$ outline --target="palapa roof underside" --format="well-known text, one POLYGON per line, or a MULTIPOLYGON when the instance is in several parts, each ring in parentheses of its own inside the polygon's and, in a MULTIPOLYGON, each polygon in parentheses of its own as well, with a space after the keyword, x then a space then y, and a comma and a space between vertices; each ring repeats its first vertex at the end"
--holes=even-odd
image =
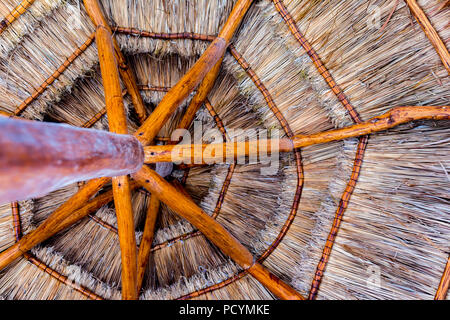
MULTIPOLYGON (((308 147, 282 155, 277 175, 262 175, 260 169, 264 164, 228 164, 191 168, 186 180, 186 190, 199 206, 214 217, 272 272, 307 298, 337 211, 344 214, 317 295, 317 299, 432 299, 436 293, 450 253, 450 127, 448 121, 417 121, 369 136, 368 142, 356 138, 308 147), (352 195, 347 207, 340 201, 352 195), (364 160, 355 164, 355 154, 364 160), (298 206, 295 199, 301 194, 298 206)), ((450 100, 450 77, 437 52, 403 1, 283 0, 283 4, 304 36, 315 50, 362 120, 367 120, 397 106, 448 105, 450 100)), ((205 130, 223 125, 229 140, 242 129, 280 129, 283 134, 310 134, 354 124, 354 120, 321 75, 308 54, 293 35, 274 4, 281 1, 260 0, 253 4, 233 39, 208 100, 196 115, 205 130), (275 115, 278 109, 287 122, 287 126, 275 115)), ((94 34, 95 28, 85 11, 82 1, 36 0, 17 19, 5 27, 0 36, 0 111, 29 119, 67 123, 75 126, 109 130, 94 34)), ((135 76, 149 114, 167 92, 189 69, 212 41, 195 35, 217 36, 235 4, 232 0, 150 1, 128 0, 101 1, 103 9, 135 76), (174 33, 186 33, 183 37, 203 39, 163 39, 174 33)), ((0 272, 0 299, 121 299, 121 262, 114 203, 109 203, 90 216, 32 249, 30 253, 0 272)), ((273 299, 273 295, 215 247, 189 223, 162 204, 140 299, 273 299)), ((19 202, 22 233, 26 235, 80 188, 76 183, 41 198, 19 202)), ((450 8, 441 0, 417 1, 448 48, 450 8)), ((16 242, 10 203, 0 206, 0 252, 16 242)), ((137 243, 141 238, 150 193, 137 188, 132 197, 137 243)), ((159 133, 159 140, 169 137, 185 110, 192 94, 159 133)), ((129 132, 133 133, 140 126, 129 96, 125 95, 129 132)), ((19 0, 1 0, 0 16, 5 17, 18 5, 19 0)), ((176 170, 172 175, 183 178, 183 171, 176 170)))

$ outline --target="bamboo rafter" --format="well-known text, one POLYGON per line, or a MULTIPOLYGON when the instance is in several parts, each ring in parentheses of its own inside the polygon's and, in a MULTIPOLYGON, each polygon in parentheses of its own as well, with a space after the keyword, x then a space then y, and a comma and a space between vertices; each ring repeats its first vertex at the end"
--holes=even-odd
POLYGON ((34 3, 35 0, 23 0, 20 4, 15 7, 5 18, 0 21, 0 34, 3 33, 6 28, 15 21, 28 10, 30 6, 34 3))
POLYGON ((341 198, 329 233, 320 259, 316 269, 309 293, 308 299, 311 300, 316 299, 325 269, 330 257, 331 251, 333 246, 343 218, 344 213, 348 206, 349 202, 357 183, 360 174, 364 156, 368 141, 368 136, 363 136, 360 140, 358 144, 351 175, 349 182, 348 182, 341 198))
POLYGON ((167 182, 152 170, 144 166, 141 170, 131 176, 138 182, 172 209, 200 230, 203 234, 223 252, 258 280, 262 284, 275 295, 282 299, 305 299, 289 286, 267 271, 262 265, 255 261, 249 251, 241 244, 225 229, 201 209, 190 199, 167 182))
POLYGON ((25 109, 43 93, 44 93, 49 86, 56 80, 57 80, 62 73, 72 64, 74 60, 80 56, 92 43, 95 37, 95 33, 92 33, 84 43, 74 51, 74 53, 66 59, 60 67, 48 78, 25 100, 15 109, 14 114, 16 116, 20 115, 25 109))
MULTIPOLYGON (((319 73, 323 78, 337 98, 349 114, 354 123, 361 123, 362 121, 358 113, 340 87, 335 81, 331 74, 323 63, 319 55, 303 35, 289 12, 281 0, 273 0, 274 6, 282 17, 293 35, 309 56, 319 73)), ((368 137, 361 137, 358 144, 356 157, 361 161, 355 162, 352 172, 359 172, 354 175, 353 173, 341 198, 341 201, 336 213, 332 226, 323 250, 321 258, 316 268, 315 275, 310 289, 309 299, 315 299, 331 252, 331 249, 334 243, 346 206, 340 204, 346 204, 350 198, 354 190, 359 174, 360 167, 363 160, 366 147, 368 141, 368 137)))

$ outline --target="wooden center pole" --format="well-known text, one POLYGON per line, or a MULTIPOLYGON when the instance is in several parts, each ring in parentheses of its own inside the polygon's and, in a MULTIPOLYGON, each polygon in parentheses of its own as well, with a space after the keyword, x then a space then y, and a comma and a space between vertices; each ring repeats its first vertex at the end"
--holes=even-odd
POLYGON ((144 157, 142 146, 135 137, 127 135, 121 135, 95 130, 78 128, 64 124, 48 123, 0 117, 0 186, 0 203, 36 198, 75 182, 88 180, 99 177, 110 177, 125 174, 139 170, 142 165, 144 157))
MULTIPOLYGON (((209 71, 222 57, 230 40, 245 14, 253 1, 249 0, 239 0, 236 4, 220 35, 222 35, 212 43, 191 69, 166 95, 152 114, 137 131, 134 136, 144 145, 148 145, 156 136, 159 131, 173 112, 182 102, 198 85, 209 71)), ((46 220, 42 225, 56 226, 63 221, 73 212, 78 209, 106 184, 110 178, 101 178, 92 180, 86 183, 80 191, 71 197, 67 202, 62 205, 51 215, 46 220)), ((30 240, 24 241, 25 237, 20 240, 15 245, 0 253, 0 270, 20 256, 20 255, 51 236, 42 229, 39 228, 29 233, 30 240), (21 246, 22 250, 18 249, 21 246)), ((107 28, 106 22, 102 14, 97 0, 84 0, 87 11, 95 25, 102 24, 107 28)), ((129 92, 131 93, 129 86, 133 84, 131 80, 124 77, 124 66, 121 64, 121 74, 129 92)), ((118 46, 114 45, 116 54, 121 51, 117 50, 118 46)))

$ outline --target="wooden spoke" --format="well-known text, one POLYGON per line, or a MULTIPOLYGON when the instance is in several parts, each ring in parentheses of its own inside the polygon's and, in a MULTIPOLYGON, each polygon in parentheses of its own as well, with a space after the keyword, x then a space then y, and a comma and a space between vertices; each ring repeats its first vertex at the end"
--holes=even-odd
POLYGON ((289 139, 280 139, 278 140, 257 140, 245 142, 231 142, 225 143, 182 145, 184 144, 174 145, 150 146, 144 148, 145 152, 145 163, 166 162, 170 162, 199 165, 228 162, 231 163, 240 158, 248 156, 258 156, 262 150, 267 153, 276 151, 287 152, 294 150, 293 142, 289 139))
POLYGON ((151 250, 151 245, 152 245, 155 226, 160 206, 160 201, 155 195, 151 195, 149 206, 148 205, 144 229, 141 242, 139 247, 138 258, 138 273, 137 278, 138 292, 142 287, 142 285, 144 276, 151 250))
MULTIPOLYGON (((182 78, 175 86, 173 86, 163 98, 157 107, 147 119, 141 127, 136 131, 136 135, 143 145, 148 145, 156 136, 164 124, 170 116, 196 87, 200 84, 205 77, 214 67, 218 68, 217 63, 222 59, 226 49, 233 35, 253 1, 251 0, 239 0, 235 5, 230 15, 218 37, 214 39, 212 43, 194 65, 182 78)), ((202 94, 206 96, 208 88, 214 77, 214 70, 204 84, 205 89, 202 94)))
POLYGON ((250 252, 240 243, 224 228, 201 209, 188 197, 179 191, 173 186, 162 178, 154 171, 145 166, 142 169, 133 175, 134 179, 173 210, 192 224, 202 232, 207 238, 232 259, 251 274, 276 296, 282 299, 303 299, 303 297, 292 288, 283 282, 268 271, 260 264, 256 262, 250 252))
POLYGON ((92 43, 94 39, 94 34, 93 32, 83 44, 79 47, 68 57, 66 59, 60 67, 51 75, 26 99, 15 109, 14 114, 16 116, 20 115, 27 107, 48 89, 51 84, 58 79, 61 75, 81 54, 87 50, 87 49, 92 43))
POLYGON ((216 64, 208 73, 200 84, 196 93, 192 99, 185 113, 178 126, 178 128, 183 129, 188 129, 193 121, 196 113, 201 106, 205 101, 209 93, 214 85, 216 79, 219 73, 220 69, 223 60, 223 56, 216 64))
MULTIPOLYGON (((113 41, 114 53, 119 67, 119 71, 124 84, 127 90, 131 97, 133 105, 140 121, 143 123, 147 116, 145 106, 142 97, 139 92, 135 77, 133 71, 128 67, 127 62, 121 51, 117 41, 113 37, 113 41)), ((96 27, 101 26, 105 28, 112 34, 111 30, 102 11, 98 0, 84 0, 85 7, 88 14, 96 27)))
POLYGON ((445 300, 446 298, 450 283, 450 256, 449 256, 439 285, 435 295, 435 300, 445 300))
POLYGON ((182 145, 149 146, 144 148, 145 152, 145 163, 164 162, 170 162, 192 164, 208 164, 220 162, 233 161, 239 158, 247 156, 258 156, 262 150, 266 154, 276 151, 279 152, 288 152, 297 148, 360 136, 389 129, 404 123, 416 120, 428 119, 439 120, 450 119, 450 106, 422 106, 420 107, 398 107, 380 116, 372 118, 369 121, 343 128, 310 135, 298 135, 294 136, 290 139, 268 140, 259 140, 243 142, 236 142, 195 145, 182 145))
MULTIPOLYGON (((127 300, 135 300, 138 298, 137 285, 137 250, 132 206, 130 185, 128 176, 120 176, 112 178, 112 182, 117 221, 122 263, 122 299, 127 300)), ((98 25, 96 33, 96 40, 98 49, 101 71, 105 92, 106 107, 109 123, 110 131, 117 133, 124 134, 128 132, 125 112, 119 78, 119 74, 115 58, 111 32, 105 27, 98 25)))
MULTIPOLYGON (((10 263, 28 251, 36 245, 46 240, 56 233, 62 230, 60 224, 70 217, 72 223, 76 222, 84 216, 77 216, 74 212, 81 207, 111 179, 103 177, 91 180, 87 183, 74 195, 54 212, 38 227, 23 237, 14 245, 0 253, 0 270, 6 267, 10 263)), ((65 224, 65 228, 70 225, 65 224)))
MULTIPOLYGON (((228 41, 223 38, 218 38, 217 42, 213 42, 193 67, 166 95, 157 108, 152 114, 136 132, 135 135, 143 144, 147 144, 153 140, 166 121, 177 107, 196 87, 207 73, 221 58, 226 48, 226 42, 228 41), (175 101, 177 105, 171 103, 175 101)), ((67 202, 58 208, 52 215, 55 218, 49 221, 48 225, 56 225, 63 220, 74 211, 79 208, 102 187, 110 179, 97 179, 89 182, 76 194, 70 198, 67 202)), ((19 250, 13 246, 0 254, 0 270, 21 255, 21 252, 26 252, 34 246, 48 238, 48 233, 42 231, 38 228, 32 232, 34 241, 27 242, 24 250, 19 250)), ((235 12, 234 16, 231 15, 228 23, 236 24, 236 17, 243 17, 241 9, 235 12)), ((87 10, 92 14, 91 18, 96 22, 103 21, 97 12, 87 10)), ((96 0, 85 0, 85 4, 88 8, 91 3, 94 8, 100 9, 96 0)), ((222 34, 228 39, 231 39, 230 32, 234 32, 235 28, 227 27, 228 31, 222 34)), ((236 6, 245 2, 251 4, 252 1, 239 1, 236 6)))
POLYGON ((412 13, 425 33, 431 43, 434 47, 441 60, 450 75, 450 55, 444 43, 434 28, 424 12, 420 7, 416 0, 405 0, 412 13))

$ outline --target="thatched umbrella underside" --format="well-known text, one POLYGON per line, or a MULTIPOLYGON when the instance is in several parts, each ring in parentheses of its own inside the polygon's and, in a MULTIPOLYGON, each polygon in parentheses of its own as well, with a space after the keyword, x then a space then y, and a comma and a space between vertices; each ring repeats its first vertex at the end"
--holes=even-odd
MULTIPOLYGON (((419 121, 370 136, 357 182, 346 210, 318 292, 318 299, 433 299, 450 253, 449 121, 419 121)), ((200 207, 213 216, 257 257, 265 253, 264 266, 307 297, 340 201, 352 173, 358 139, 301 148, 301 160, 293 153, 283 155, 278 173, 272 176, 261 175, 260 169, 264 164, 234 165, 226 164, 190 169, 185 188, 200 207), (289 217, 294 217, 280 243, 267 254, 289 217), (293 209, 293 200, 302 191, 298 210, 293 209)), ((449 105, 450 77, 436 52, 403 1, 399 2, 386 26, 382 27, 393 9, 394 1, 285 1, 285 6, 363 120, 379 115, 396 106, 415 105, 449 105), (381 10, 380 26, 369 22, 373 6, 381 10)), ((81 4, 80 28, 71 29, 69 6, 77 6, 76 2, 53 0, 35 0, 30 8, 0 34, 0 73, 1 111, 13 113, 23 106, 19 116, 30 119, 60 122, 106 130, 108 126, 95 42, 89 41, 95 29, 81 4), (81 47, 75 58, 37 96, 33 93, 81 47), (100 112, 99 121, 87 123, 100 112)), ((294 37, 271 1, 261 0, 252 5, 233 41, 233 45, 265 87, 294 134, 309 134, 353 124, 352 120, 294 37)), ((0 272, 0 297, 6 299, 89 299, 88 291, 105 299, 121 299, 121 263, 114 204, 110 203, 72 227, 31 250, 31 254, 67 279, 59 279, 24 257, 0 272)), ((140 299, 173 299, 184 297, 199 299, 273 299, 272 294, 253 278, 240 272, 241 268, 225 256, 190 224, 162 205, 140 299)), ((205 35, 216 35, 235 3, 230 0, 161 1, 103 0, 102 5, 111 25, 160 33, 192 32, 205 35)), ((220 125, 210 112, 215 111, 231 139, 238 128, 284 129, 260 88, 231 54, 227 53, 218 78, 206 104, 196 115, 206 130, 220 125)), ((126 34, 119 30, 115 36, 134 71, 149 114, 170 87, 186 73, 210 42, 201 40, 165 40, 126 34)), ((60 205, 78 190, 76 183, 41 198, 19 202, 22 234, 30 232, 60 205)), ((450 40, 449 9, 441 0, 418 1, 445 44, 450 40)), ((0 252, 15 243, 10 203, 0 206, 0 252)), ((150 194, 140 189, 133 192, 136 236, 139 245, 150 194)), ((188 103, 188 98, 159 134, 160 138, 171 136, 188 103)), ((127 94, 125 100, 131 134, 138 128, 137 118, 127 94)), ((0 16, 6 16, 17 4, 17 0, 3 0, 0 4, 0 16)), ((172 175, 181 178, 184 172, 176 171, 172 175)))

